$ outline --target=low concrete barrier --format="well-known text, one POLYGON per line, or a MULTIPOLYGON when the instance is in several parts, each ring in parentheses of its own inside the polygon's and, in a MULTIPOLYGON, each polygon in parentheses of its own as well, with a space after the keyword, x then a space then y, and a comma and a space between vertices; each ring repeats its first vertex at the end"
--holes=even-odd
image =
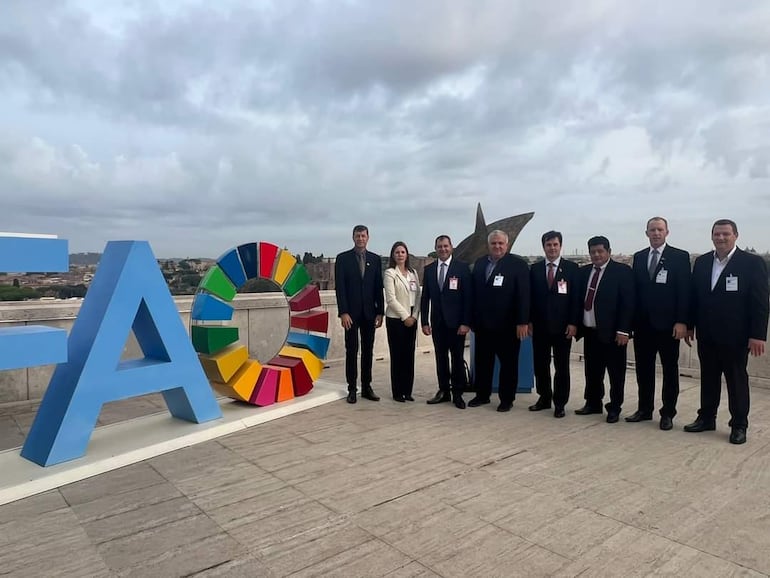
MULTIPOLYGON (((749 356, 748 370, 751 385, 770 389, 770 349, 764 356, 757 358, 749 356)), ((682 342, 680 346, 680 374, 692 377, 700 377, 700 365, 697 353, 697 342, 693 341, 691 347, 682 342)), ((628 359, 630 371, 633 371, 633 365, 635 361, 633 346, 633 339, 628 345, 628 359)), ((572 353, 582 359, 582 340, 573 345, 572 353)), ((631 375, 627 381, 627 388, 629 383, 635 384, 631 375)))
MULTIPOLYGON (((251 356, 264 361, 270 359, 282 346, 288 331, 289 311, 286 299, 281 293, 240 294, 232 301, 235 308, 233 322, 239 329, 240 339, 249 349, 251 356)), ((80 308, 81 301, 53 301, 49 302, 7 302, 0 304, 0 327, 24 325, 45 325, 70 330, 80 308)), ((55 366, 49 365, 0 372, 0 404, 40 399, 43 395, 55 366)), ((338 321, 335 295, 333 291, 321 291, 322 307, 330 312, 330 335, 331 341, 326 364, 344 361, 344 342, 343 331, 338 321)), ((189 328, 192 296, 175 297, 175 302, 185 326, 189 328)), ((384 324, 376 333, 375 346, 375 358, 386 358, 388 354, 387 341, 384 324)), ((133 335, 128 335, 122 359, 138 358, 142 356, 140 349, 133 335)), ((418 330, 418 350, 423 351, 432 349, 432 341, 418 330)))
MULTIPOLYGON (((252 357, 265 361, 273 356, 282 346, 288 330, 289 312, 285 297, 281 293, 239 294, 234 300, 235 311, 233 322, 239 329, 242 342, 246 344, 252 357)), ((8 302, 0 304, 0 326, 27 325, 41 324, 70 330, 80 308, 81 301, 56 301, 52 302, 8 302)), ((50 365, 0 372, 0 404, 29 401, 42 398, 55 366, 50 365)), ((334 291, 321 291, 322 307, 329 311, 331 317, 330 328, 331 342, 326 362, 330 364, 344 360, 344 341, 342 329, 338 321, 334 291)), ((754 386, 770 388, 770 352, 759 358, 750 358, 748 369, 754 386)), ((691 349, 683 343, 680 350, 680 368, 682 373, 697 377, 699 373, 699 363, 695 343, 691 349)), ((192 296, 175 297, 175 302, 185 326, 189 327, 192 296)), ((375 358, 388 358, 388 351, 386 334, 384 326, 376 332, 375 358)), ((123 354, 124 359, 141 357, 141 350, 131 334, 127 339, 123 354)), ((418 330, 418 351, 432 351, 432 341, 418 330)), ((573 355, 580 357, 582 353, 582 342, 577 342, 573 348, 573 355)), ((629 345, 629 361, 633 364, 633 347, 629 345)))

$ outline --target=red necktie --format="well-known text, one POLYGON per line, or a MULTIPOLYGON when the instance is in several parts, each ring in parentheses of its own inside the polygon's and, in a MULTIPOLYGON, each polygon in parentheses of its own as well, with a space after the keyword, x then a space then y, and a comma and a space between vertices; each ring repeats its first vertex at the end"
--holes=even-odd
POLYGON ((584 309, 589 312, 593 307, 594 300, 598 283, 598 281, 601 271, 600 267, 594 267, 593 274, 584 303, 584 309))
POLYGON ((555 275, 554 274, 555 263, 549 262, 548 265, 547 280, 548 288, 551 289, 553 285, 555 275))

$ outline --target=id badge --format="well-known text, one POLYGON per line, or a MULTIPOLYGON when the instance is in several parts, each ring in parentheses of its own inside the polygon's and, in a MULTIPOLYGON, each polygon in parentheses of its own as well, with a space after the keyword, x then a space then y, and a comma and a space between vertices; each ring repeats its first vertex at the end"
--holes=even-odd
POLYGON ((557 283, 557 288, 558 294, 562 294, 565 295, 569 292, 568 291, 567 281, 563 280, 559 280, 557 283))
POLYGON ((726 283, 725 290, 728 292, 738 292, 738 277, 731 275, 726 278, 726 283))
POLYGON ((663 269, 661 269, 658 273, 656 277, 655 282, 658 284, 666 284, 667 282, 667 270, 663 269))
POLYGON ((458 290, 459 285, 459 281, 457 277, 450 277, 448 286, 450 290, 458 290))
POLYGON ((417 282, 414 280, 410 280, 409 285, 411 293, 412 292, 416 292, 417 290, 417 282))
POLYGON ((504 276, 499 274, 494 277, 493 282, 493 286, 497 287, 501 287, 503 285, 504 277, 504 276))

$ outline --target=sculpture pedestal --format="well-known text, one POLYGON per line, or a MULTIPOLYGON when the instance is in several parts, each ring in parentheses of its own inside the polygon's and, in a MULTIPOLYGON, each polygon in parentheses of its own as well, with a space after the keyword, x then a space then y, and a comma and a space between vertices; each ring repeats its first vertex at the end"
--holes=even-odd
MULTIPOLYGON (((532 340, 528 336, 520 345, 518 371, 518 378, 517 393, 531 393, 534 386, 534 374, 532 340)), ((470 378, 472 384, 475 378, 475 336, 472 331, 470 334, 470 378)), ((499 384, 499 359, 496 358, 493 376, 492 391, 497 393, 499 384)))

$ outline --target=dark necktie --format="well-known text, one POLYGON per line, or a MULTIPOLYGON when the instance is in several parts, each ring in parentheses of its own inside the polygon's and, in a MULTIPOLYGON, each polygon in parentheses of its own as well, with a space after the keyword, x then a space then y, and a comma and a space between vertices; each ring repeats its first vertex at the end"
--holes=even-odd
POLYGON ((657 249, 652 250, 652 256, 651 258, 648 273, 649 271, 649 277, 651 280, 654 278, 658 263, 658 257, 659 253, 657 249))
POLYGON ((486 267, 485 276, 485 280, 488 281, 495 267, 496 263, 490 260, 488 260, 486 267))
POLYGON ((361 254, 358 254, 359 265, 361 277, 363 278, 365 273, 366 260, 365 255, 364 253, 359 253, 361 254))
POLYGON ((440 291, 443 291, 444 281, 445 283, 446 268, 447 266, 445 262, 442 262, 440 266, 439 276, 438 281, 440 291))
POLYGON ((548 265, 547 280, 548 288, 551 289, 553 285, 555 275, 554 272, 555 264, 551 262, 550 262, 546 265, 548 265))
POLYGON ((593 276, 591 280, 585 300, 584 305, 584 309, 589 312, 593 307, 596 290, 601 270, 599 267, 594 267, 593 272, 593 276))

